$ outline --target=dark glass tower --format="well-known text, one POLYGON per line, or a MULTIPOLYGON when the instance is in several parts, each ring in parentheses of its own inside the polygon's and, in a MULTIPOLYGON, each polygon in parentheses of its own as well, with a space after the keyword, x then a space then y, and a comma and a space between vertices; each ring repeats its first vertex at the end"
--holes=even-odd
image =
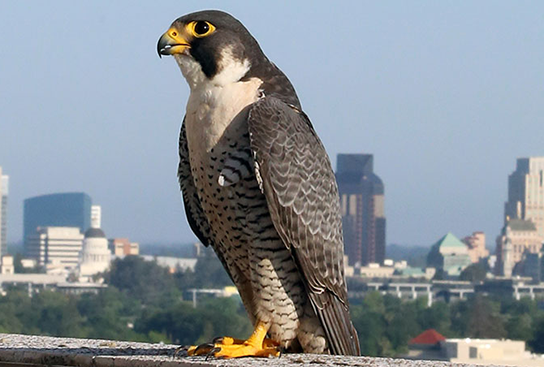
POLYGON ((24 238, 26 244, 26 238, 35 231, 39 227, 50 226, 73 227, 79 227, 83 233, 90 227, 91 209, 92 201, 89 195, 82 193, 57 193, 29 198, 24 201, 24 238))
POLYGON ((382 264, 385 258, 386 228, 386 220, 384 212, 384 186, 381 180, 373 171, 373 156, 369 154, 338 154, 337 159, 337 171, 336 176, 339 188, 344 235, 345 251, 349 258, 349 265, 376 263, 382 264))

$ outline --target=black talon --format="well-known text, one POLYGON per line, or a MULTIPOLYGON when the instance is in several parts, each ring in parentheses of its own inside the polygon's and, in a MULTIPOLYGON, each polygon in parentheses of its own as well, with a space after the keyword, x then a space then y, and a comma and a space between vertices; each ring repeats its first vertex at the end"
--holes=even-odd
POLYGON ((187 352, 189 347, 185 346, 181 346, 177 348, 176 348, 173 355, 173 358, 180 357, 185 357, 187 356, 187 352), (185 354, 181 355, 179 355, 183 353, 185 354))
POLYGON ((219 347, 215 347, 211 349, 206 356, 205 360, 207 361, 211 358, 219 358, 215 356, 215 353, 219 352, 222 349, 219 347))
POLYGON ((195 355, 198 355, 199 352, 202 351, 206 352, 206 350, 211 349, 214 347, 214 344, 210 343, 204 343, 197 346, 194 352, 195 355))
POLYGON ((215 344, 221 344, 223 342, 224 338, 225 337, 218 337, 214 338, 212 342, 215 344))

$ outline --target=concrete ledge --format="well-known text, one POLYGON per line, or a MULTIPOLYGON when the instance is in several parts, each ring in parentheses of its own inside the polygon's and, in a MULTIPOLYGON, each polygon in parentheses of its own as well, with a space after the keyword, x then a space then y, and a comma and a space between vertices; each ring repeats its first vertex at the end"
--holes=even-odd
POLYGON ((141 366, 182 367, 213 366, 293 366, 300 367, 304 365, 321 366, 358 366, 425 367, 468 366, 466 365, 432 361, 414 361, 398 359, 334 356, 303 354, 286 354, 278 358, 263 359, 253 358, 247 358, 231 360, 207 360, 203 357, 178 357, 174 356, 177 345, 154 344, 112 341, 33 336, 9 334, 0 334, 0 367, 47 366, 109 367, 141 366))

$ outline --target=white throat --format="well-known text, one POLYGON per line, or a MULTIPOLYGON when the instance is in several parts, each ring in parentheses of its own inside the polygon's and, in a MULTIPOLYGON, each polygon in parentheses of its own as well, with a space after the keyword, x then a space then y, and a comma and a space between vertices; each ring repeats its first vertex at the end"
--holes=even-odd
POLYGON ((221 50, 220 62, 218 66, 219 72, 210 79, 204 74, 199 63, 190 56, 185 54, 176 54, 174 56, 180 68, 192 91, 210 84, 219 87, 223 87, 233 83, 239 82, 242 77, 249 71, 251 64, 248 59, 240 60, 234 58, 231 46, 227 46, 221 50))
POLYGON ((241 61, 234 58, 231 48, 227 47, 222 50, 221 64, 217 66, 219 71, 213 78, 209 79, 202 71, 200 64, 188 55, 175 55, 176 60, 190 87, 190 95, 187 103, 186 118, 186 130, 191 158, 203 157, 206 153, 213 149, 227 128, 245 107, 257 101, 259 97, 259 88, 262 83, 260 79, 254 78, 244 81, 240 81, 251 67, 251 63, 246 59, 241 61))

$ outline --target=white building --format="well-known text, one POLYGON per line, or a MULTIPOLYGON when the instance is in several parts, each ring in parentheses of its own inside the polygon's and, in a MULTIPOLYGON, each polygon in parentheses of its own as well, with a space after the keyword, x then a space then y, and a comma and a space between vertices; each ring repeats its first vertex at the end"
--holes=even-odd
POLYGON ((447 339, 442 342, 442 350, 446 360, 456 363, 466 363, 482 365, 499 365, 522 366, 544 366, 544 359, 542 356, 534 355, 525 350, 525 342, 514 340, 480 339, 473 339, 467 338, 465 339, 447 339))
POLYGON ((7 255, 7 214, 8 194, 9 180, 9 176, 5 175, 2 175, 2 169, 0 166, 0 255, 7 255))
POLYGON ((66 269, 71 269, 77 267, 79 260, 79 255, 81 251, 83 242, 83 235, 78 227, 38 227, 36 231, 28 237, 27 245, 28 253, 28 257, 36 260, 39 266, 46 266, 49 264, 59 265, 66 269))
POLYGON ((139 256, 147 261, 156 261, 157 264, 168 269, 170 273, 174 273, 178 271, 184 272, 188 270, 190 271, 194 271, 198 259, 194 258, 183 258, 163 256, 141 255, 139 256))
POLYGON ((78 271, 80 279, 88 279, 94 275, 105 271, 109 268, 111 260, 111 253, 108 248, 108 241, 103 231, 99 228, 91 227, 86 231, 80 256, 80 263, 78 267, 78 271))
POLYGON ((5 255, 0 258, 2 259, 0 269, 0 274, 14 274, 14 260, 12 256, 10 255, 5 255))
POLYGON ((101 206, 99 205, 92 205, 91 208, 91 222, 90 226, 94 228, 101 228, 101 206))

